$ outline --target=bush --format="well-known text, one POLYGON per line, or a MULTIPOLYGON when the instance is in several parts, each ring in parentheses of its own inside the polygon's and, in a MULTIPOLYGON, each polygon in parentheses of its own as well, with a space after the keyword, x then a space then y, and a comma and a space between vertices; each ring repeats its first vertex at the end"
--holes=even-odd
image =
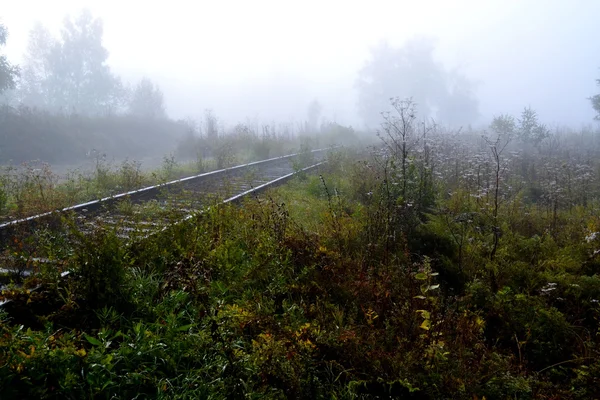
POLYGON ((129 264, 124 243, 118 236, 115 229, 106 229, 99 227, 90 236, 79 232, 77 236, 79 243, 74 252, 73 259, 75 266, 76 286, 73 291, 77 296, 75 300, 91 310, 100 309, 104 307, 114 307, 118 309, 127 308, 129 303, 129 293, 124 286, 128 273, 129 264))

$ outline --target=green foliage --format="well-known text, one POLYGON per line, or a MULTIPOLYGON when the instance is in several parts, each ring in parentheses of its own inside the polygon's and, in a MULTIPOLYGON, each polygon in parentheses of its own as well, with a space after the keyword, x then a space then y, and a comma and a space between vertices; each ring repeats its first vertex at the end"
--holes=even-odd
POLYGON ((232 140, 229 138, 225 138, 220 140, 215 150, 215 157, 217 169, 222 169, 234 166, 236 164, 236 160, 235 151, 232 144, 232 140))
POLYGON ((497 135, 506 137, 515 136, 521 141, 526 144, 531 144, 535 146, 540 146, 541 142, 548 138, 550 134, 549 129, 538 121, 537 112, 530 107, 525 107, 522 112, 520 118, 515 122, 515 118, 509 115, 501 115, 494 118, 490 126, 491 130, 497 135))
POLYGON ((499 135, 511 135, 515 133, 516 127, 516 123, 513 117, 509 115, 501 115, 494 118, 490 126, 493 132, 499 135))
POLYGON ((95 310, 107 306, 117 306, 126 307, 129 300, 123 286, 126 279, 128 263, 127 254, 123 244, 117 236, 115 231, 110 231, 100 228, 91 235, 78 234, 79 244, 74 253, 73 258, 78 267, 75 273, 77 277, 75 291, 78 297, 75 301, 83 301, 87 307, 95 310))
POLYGON ((19 216, 26 215, 30 215, 40 210, 46 211, 54 209, 58 207, 66 201, 65 194, 55 190, 58 183, 58 176, 52 172, 48 164, 40 163, 27 163, 22 165, 19 171, 13 167, 9 167, 3 168, 1 181, 4 203, 4 207, 0 208, 0 216, 4 211, 8 212, 13 211, 19 216))
POLYGON ((521 140, 526 143, 531 143, 535 145, 538 145, 549 136, 549 131, 545 125, 539 123, 536 112, 530 107, 526 107, 523 111, 519 120, 520 127, 519 134, 521 140))
MULTIPOLYGON (((0 55, 0 93, 8 89, 14 89, 16 85, 16 80, 19 74, 19 68, 9 63, 5 55, 0 55)), ((8 34, 6 27, 2 24, 0 24, 0 47, 5 45, 8 34)))
POLYGON ((10 180, 3 170, 0 176, 0 215, 3 215, 6 211, 8 205, 9 197, 9 188, 10 180))
POLYGON ((38 293, 12 289, 3 295, 12 299, 13 311, 0 315, 0 395, 4 398, 156 397, 169 398, 417 398, 421 399, 546 398, 585 399, 597 396, 600 342, 598 337, 600 278, 597 273, 598 238, 590 233, 600 231, 596 205, 555 210, 561 230, 551 231, 552 213, 544 203, 524 202, 519 196, 501 197, 495 220, 488 215, 493 208, 483 192, 467 179, 434 181, 434 173, 420 173, 421 157, 417 151, 403 176, 398 161, 357 155, 348 150, 330 155, 331 165, 318 176, 308 176, 238 206, 213 207, 201 215, 167 229, 135 245, 126 246, 114 232, 99 230, 94 237, 81 236, 67 264, 75 273, 38 293), (489 257, 496 226, 502 233, 494 259, 489 257), (418 204, 419 187, 431 193, 426 207, 418 204), (406 200, 414 201, 415 212, 406 207, 406 200), (403 193, 402 176, 409 177, 403 193))
POLYGON ((77 16, 65 18, 60 38, 53 38, 43 26, 37 25, 31 32, 23 73, 23 84, 20 88, 22 100, 27 106, 40 107, 57 112, 73 112, 86 115, 97 115, 113 112, 121 107, 124 92, 120 79, 114 76, 106 62, 109 54, 102 44, 103 26, 101 19, 96 18, 87 10, 83 10, 77 16))
POLYGON ((173 154, 163 157, 160 173, 159 173, 161 181, 167 182, 175 178, 175 173, 177 166, 177 162, 173 154))
MULTIPOLYGON (((600 93, 589 98, 590 101, 593 109, 595 110, 597 114, 595 117, 596 120, 600 120, 600 93)), ((600 79, 599 79, 595 81, 599 87, 600 85, 600 79)))

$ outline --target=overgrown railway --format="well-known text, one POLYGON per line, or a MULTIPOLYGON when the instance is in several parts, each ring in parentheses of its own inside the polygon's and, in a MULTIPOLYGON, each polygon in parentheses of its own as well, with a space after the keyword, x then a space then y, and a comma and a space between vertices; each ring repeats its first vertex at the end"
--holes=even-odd
POLYGON ((300 153, 292 154, 205 173, 69 207, 63 209, 5 223, 0 225, 0 273, 29 274, 41 263, 61 263, 60 257, 48 250, 52 243, 57 241, 68 242, 77 240, 77 235, 72 235, 73 230, 86 235, 98 229, 113 229, 124 239, 140 240, 171 225, 188 219, 212 205, 239 201, 245 197, 282 183, 299 173, 315 170, 326 162, 326 156, 331 147, 300 153))

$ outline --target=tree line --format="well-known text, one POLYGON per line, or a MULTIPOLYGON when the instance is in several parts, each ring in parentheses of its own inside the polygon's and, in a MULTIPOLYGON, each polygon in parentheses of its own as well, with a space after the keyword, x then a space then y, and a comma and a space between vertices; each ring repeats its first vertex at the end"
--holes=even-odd
MULTIPOLYGON (((420 116, 425 119, 434 119, 438 123, 455 128, 471 124, 479 117, 478 102, 474 92, 476 86, 459 68, 449 69, 435 59, 435 41, 425 37, 415 37, 405 42, 402 46, 396 47, 384 41, 372 49, 370 57, 358 74, 355 87, 358 93, 358 111, 364 122, 371 127, 379 126, 384 111, 383 119, 389 113, 394 114, 396 110, 390 106, 390 101, 396 98, 409 99, 418 107, 420 116)), ((525 129, 529 141, 538 141, 544 134, 543 130, 530 124, 525 129)), ((600 121, 600 93, 588 98, 596 114, 595 119, 600 121)), ((530 108, 523 117, 528 121, 532 120, 532 111, 530 108)), ((600 87, 600 78, 596 82, 600 87)))
MULTIPOLYGON (((125 84, 111 69, 107 62, 109 53, 103 44, 103 21, 95 17, 87 10, 83 10, 78 15, 65 17, 62 28, 58 37, 53 36, 47 28, 38 22, 31 30, 21 66, 10 64, 5 55, 0 55, 0 92, 7 103, 45 110, 56 113, 96 116, 125 114, 154 119, 167 117, 163 94, 160 88, 148 78, 144 78, 134 85, 125 84)), ((6 26, 0 25, 0 46, 5 45, 8 37, 6 26)))
MULTIPOLYGON (((56 112, 95 115, 129 114, 145 118, 166 118, 163 92, 160 88, 146 77, 134 85, 125 84, 111 69, 107 62, 109 53, 103 44, 103 21, 84 9, 78 15, 65 17, 59 36, 55 37, 41 23, 37 23, 31 30, 21 66, 11 64, 5 55, 0 54, 0 93, 6 102, 56 112)), ((394 47, 385 42, 372 49, 370 58, 358 73, 356 83, 358 94, 358 112, 368 126, 378 126, 382 111, 389 110, 389 98, 411 98, 419 106, 420 114, 426 118, 435 118, 439 122, 457 127, 467 125, 475 121, 479 115, 477 99, 474 94, 475 85, 459 69, 447 69, 434 58, 435 45, 433 41, 426 38, 413 38, 400 47, 394 47)), ((307 125, 316 126, 322 110, 316 101, 309 106, 307 125)), ((595 119, 600 119, 600 93, 588 98, 597 114, 595 119)), ((8 37, 8 30, 0 23, 0 48, 5 45, 8 37)))

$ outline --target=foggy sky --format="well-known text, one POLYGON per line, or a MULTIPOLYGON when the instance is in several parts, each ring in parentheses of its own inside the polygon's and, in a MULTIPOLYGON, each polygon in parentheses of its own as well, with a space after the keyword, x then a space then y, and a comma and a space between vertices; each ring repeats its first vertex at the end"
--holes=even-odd
POLYGON ((29 31, 38 20, 57 35, 65 14, 77 14, 84 6, 104 21, 104 44, 110 53, 109 63, 113 71, 127 81, 134 81, 146 76, 158 83, 164 92, 169 115, 175 118, 199 117, 207 107, 213 109, 218 117, 233 122, 250 118, 286 120, 305 118, 307 105, 314 97, 322 103, 324 115, 341 123, 361 126, 356 109, 357 96, 354 88, 357 72, 369 58, 369 48, 385 40, 396 47, 416 35, 436 38, 438 60, 449 68, 458 67, 476 83, 482 123, 501 113, 518 114, 524 106, 532 105, 544 123, 576 126, 592 123, 594 114, 586 98, 600 91, 594 83, 600 76, 600 1, 533 0, 375 1, 260 1, 176 1, 56 0, 52 1, 2 0, 0 18, 10 32, 5 52, 13 63, 21 63, 29 31))

